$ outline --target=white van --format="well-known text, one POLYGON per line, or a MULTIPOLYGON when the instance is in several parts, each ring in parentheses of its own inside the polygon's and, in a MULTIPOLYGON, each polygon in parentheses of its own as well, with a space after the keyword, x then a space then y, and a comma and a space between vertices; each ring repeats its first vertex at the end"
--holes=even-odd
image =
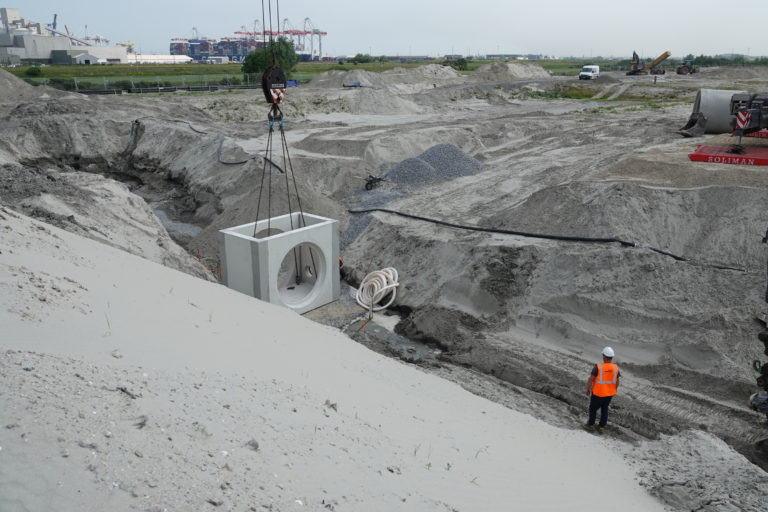
POLYGON ((579 80, 585 79, 583 80, 598 79, 600 72, 599 66, 595 65, 587 65, 582 68, 579 74, 579 80))

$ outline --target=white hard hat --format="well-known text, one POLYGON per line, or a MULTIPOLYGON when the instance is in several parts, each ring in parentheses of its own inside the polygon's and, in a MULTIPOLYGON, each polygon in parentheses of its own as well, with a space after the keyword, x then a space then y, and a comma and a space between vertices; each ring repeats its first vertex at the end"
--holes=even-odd
POLYGON ((607 357, 612 358, 614 357, 614 352, 612 348, 610 347, 606 347, 602 350, 602 354, 607 357))

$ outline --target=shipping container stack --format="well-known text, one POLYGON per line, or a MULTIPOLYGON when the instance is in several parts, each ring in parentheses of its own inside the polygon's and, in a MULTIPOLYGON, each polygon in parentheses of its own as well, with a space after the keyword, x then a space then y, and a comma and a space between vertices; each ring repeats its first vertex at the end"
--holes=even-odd
POLYGON ((173 55, 185 55, 190 57, 196 61, 203 61, 213 57, 226 57, 233 62, 241 62, 251 52, 264 47, 265 43, 252 37, 239 37, 235 38, 224 38, 218 41, 211 39, 191 39, 184 42, 172 41, 170 44, 170 53, 173 55))

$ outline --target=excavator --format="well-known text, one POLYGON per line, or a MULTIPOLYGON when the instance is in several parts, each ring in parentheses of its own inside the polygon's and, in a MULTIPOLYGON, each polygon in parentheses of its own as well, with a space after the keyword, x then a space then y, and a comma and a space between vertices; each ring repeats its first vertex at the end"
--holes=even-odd
POLYGON ((662 68, 658 67, 661 63, 671 56, 671 52, 666 51, 660 55, 646 66, 646 65, 639 57, 637 53, 633 51, 633 55, 630 70, 625 74, 630 76, 650 73, 656 75, 661 74, 665 74, 666 70, 662 68))

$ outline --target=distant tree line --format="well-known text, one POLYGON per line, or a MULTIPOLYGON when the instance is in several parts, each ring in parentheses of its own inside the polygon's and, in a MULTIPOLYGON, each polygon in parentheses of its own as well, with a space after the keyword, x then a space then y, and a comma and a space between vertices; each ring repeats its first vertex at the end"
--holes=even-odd
MULTIPOLYGON (((696 56, 689 54, 681 59, 671 58, 667 62, 674 63, 680 63, 684 61, 692 61, 694 65, 702 67, 723 66, 764 66, 768 65, 768 57, 762 57, 750 59, 743 55, 727 55, 710 56, 702 55, 696 56)), ((623 59, 615 63, 612 68, 621 69, 631 69, 631 59, 623 59)), ((651 62, 654 58, 648 58, 642 59, 647 63, 651 62)))
POLYGON ((377 61, 382 63, 384 62, 388 62, 388 58, 383 55, 379 57, 375 57, 367 54, 358 53, 347 61, 355 65, 359 64, 370 63, 377 61))
POLYGON ((768 65, 768 57, 761 57, 754 59, 748 59, 747 56, 742 55, 724 56, 708 56, 702 55, 695 57, 691 54, 689 54, 683 60, 693 60, 694 65, 703 66, 724 66, 735 65, 758 66, 763 66, 768 65))

